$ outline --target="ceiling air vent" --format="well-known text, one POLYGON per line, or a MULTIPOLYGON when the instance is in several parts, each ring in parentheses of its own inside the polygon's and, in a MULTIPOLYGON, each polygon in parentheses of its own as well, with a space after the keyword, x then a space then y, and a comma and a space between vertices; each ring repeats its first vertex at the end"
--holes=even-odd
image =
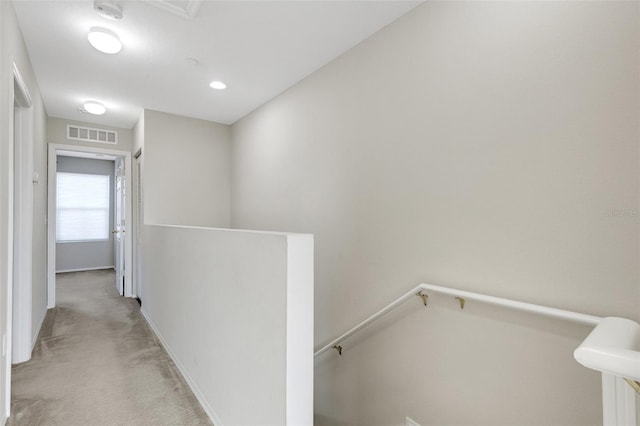
POLYGON ((83 127, 71 125, 67 125, 67 139, 100 143, 117 144, 117 132, 103 129, 83 127))

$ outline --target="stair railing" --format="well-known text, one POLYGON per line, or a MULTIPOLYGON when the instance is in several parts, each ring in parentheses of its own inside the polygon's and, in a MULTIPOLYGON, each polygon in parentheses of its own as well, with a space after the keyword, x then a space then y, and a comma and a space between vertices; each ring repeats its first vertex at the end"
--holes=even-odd
POLYGON ((422 283, 408 291, 387 305, 315 351, 315 358, 333 348, 341 356, 343 351, 343 342, 374 322, 385 316, 409 300, 418 296, 426 307, 430 292, 452 296, 463 310, 467 301, 475 301, 520 311, 596 327, 574 352, 574 356, 578 362, 587 367, 602 372, 603 418, 603 426, 636 426, 636 392, 640 395, 640 324, 628 319, 609 317, 605 318, 539 305, 477 293, 429 284, 422 283))

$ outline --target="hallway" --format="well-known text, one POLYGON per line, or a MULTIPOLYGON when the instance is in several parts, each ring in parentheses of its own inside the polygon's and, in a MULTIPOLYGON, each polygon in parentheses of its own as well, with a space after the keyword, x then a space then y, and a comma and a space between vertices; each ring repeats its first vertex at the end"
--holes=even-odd
POLYGON ((11 416, 7 425, 201 425, 212 424, 170 358, 146 323, 135 300, 121 297, 116 292, 113 270, 57 274, 57 307, 48 312, 30 361, 13 367, 11 416))

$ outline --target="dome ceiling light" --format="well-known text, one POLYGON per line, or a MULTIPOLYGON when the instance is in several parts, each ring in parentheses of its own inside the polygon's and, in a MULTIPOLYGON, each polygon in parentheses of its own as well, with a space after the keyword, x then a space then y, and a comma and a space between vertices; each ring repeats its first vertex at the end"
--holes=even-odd
POLYGON ((212 88, 218 90, 222 90, 226 88, 227 87, 226 84, 220 81, 213 81, 208 85, 212 88))
POLYGON ((106 110, 106 108, 102 103, 95 101, 88 101, 83 104, 83 110, 88 113, 95 115, 101 115, 105 114, 106 110))
POLYGON ((88 35, 88 40, 93 47, 99 51, 108 54, 114 54, 119 52, 122 48, 122 44, 117 34, 105 28, 99 27, 92 27, 88 35))

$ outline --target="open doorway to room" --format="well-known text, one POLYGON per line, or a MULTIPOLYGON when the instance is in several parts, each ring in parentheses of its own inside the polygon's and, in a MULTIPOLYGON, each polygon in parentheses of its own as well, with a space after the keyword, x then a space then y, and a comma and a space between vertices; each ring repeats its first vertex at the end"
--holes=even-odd
POLYGON ((114 283, 119 294, 128 297, 136 297, 131 277, 132 263, 132 243, 126 231, 132 217, 130 196, 131 176, 131 153, 122 151, 55 144, 49 144, 49 210, 48 307, 55 307, 56 273, 106 269, 115 269, 114 283))
POLYGON ((88 158, 58 155, 57 159, 56 240, 56 273, 104 269, 114 269, 116 265, 114 252, 115 206, 113 192, 115 185, 115 160, 88 158))

